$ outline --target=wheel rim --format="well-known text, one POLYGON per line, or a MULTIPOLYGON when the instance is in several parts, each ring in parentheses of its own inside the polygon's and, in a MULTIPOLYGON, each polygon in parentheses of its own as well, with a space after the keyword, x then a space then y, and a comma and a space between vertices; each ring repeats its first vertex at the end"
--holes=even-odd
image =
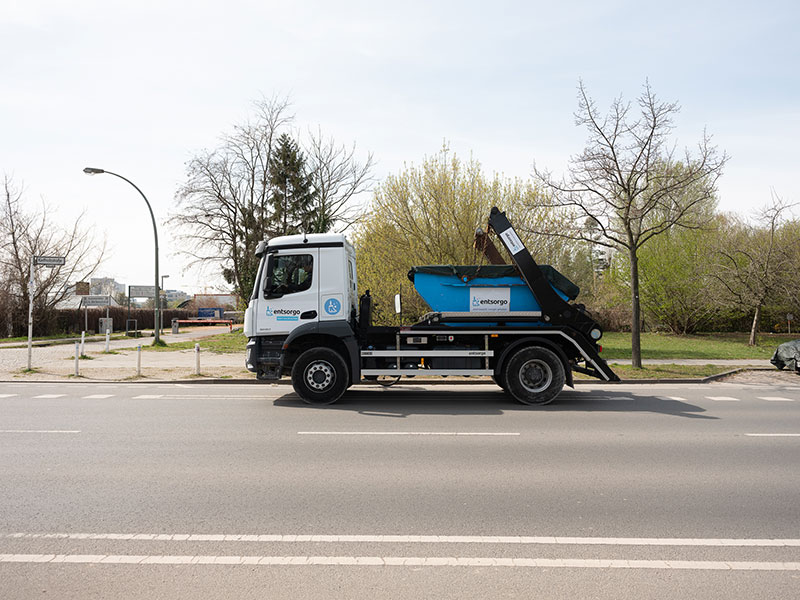
POLYGON ((335 370, 329 362, 322 360, 317 360, 308 365, 305 371, 305 380, 309 388, 315 391, 324 391, 333 385, 336 379, 336 375, 335 370))
POLYGON ((553 374, 549 365, 544 361, 540 359, 533 359, 524 363, 520 369, 520 383, 526 391, 533 393, 539 393, 544 391, 549 387, 553 380, 553 374))

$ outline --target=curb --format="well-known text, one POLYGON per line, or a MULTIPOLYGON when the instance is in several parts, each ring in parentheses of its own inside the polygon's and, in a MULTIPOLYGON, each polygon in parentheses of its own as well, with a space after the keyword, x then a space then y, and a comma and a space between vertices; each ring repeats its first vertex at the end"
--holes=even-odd
MULTIPOLYGON (((258 380, 254 378, 205 378, 154 380, 145 379, 124 381, 116 380, 85 380, 75 377, 67 379, 35 380, 28 381, 16 379, 12 380, 0 380, 0 384, 7 383, 35 383, 92 384, 180 384, 184 385, 207 384, 258 384, 291 385, 291 380, 287 378, 267 382, 258 380)), ((610 382, 580 379, 574 381, 575 385, 587 385, 608 384, 612 385, 629 384, 704 384, 714 382, 742 372, 759 371, 773 371, 777 369, 767 367, 740 367, 721 373, 702 378, 644 379, 627 379, 616 382, 610 382)), ((491 380, 486 379, 464 380, 447 380, 443 379, 429 380, 418 379, 414 384, 435 385, 481 385, 494 384, 491 380)))

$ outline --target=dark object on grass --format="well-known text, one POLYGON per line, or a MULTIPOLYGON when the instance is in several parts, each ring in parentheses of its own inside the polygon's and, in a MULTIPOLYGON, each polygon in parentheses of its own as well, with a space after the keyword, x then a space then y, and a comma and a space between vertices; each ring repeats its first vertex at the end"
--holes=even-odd
POLYGON ((779 345, 770 361, 776 367, 781 370, 787 367, 800 373, 800 340, 793 340, 779 345))

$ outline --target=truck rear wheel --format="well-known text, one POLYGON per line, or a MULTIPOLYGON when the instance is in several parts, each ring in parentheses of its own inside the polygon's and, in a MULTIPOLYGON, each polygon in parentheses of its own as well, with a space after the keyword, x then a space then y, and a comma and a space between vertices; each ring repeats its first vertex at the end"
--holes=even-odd
POLYGON ((319 347, 307 350, 301 354, 295 362, 292 369, 292 381, 294 390, 306 403, 314 405, 324 405, 332 403, 339 399, 347 389, 349 381, 349 374, 347 366, 340 354, 328 348, 319 347))
POLYGON ((544 405, 552 402, 561 391, 565 383, 565 374, 564 367, 559 357, 551 350, 541 347, 530 346, 518 350, 508 361, 504 370, 506 389, 519 402, 530 405, 544 405))

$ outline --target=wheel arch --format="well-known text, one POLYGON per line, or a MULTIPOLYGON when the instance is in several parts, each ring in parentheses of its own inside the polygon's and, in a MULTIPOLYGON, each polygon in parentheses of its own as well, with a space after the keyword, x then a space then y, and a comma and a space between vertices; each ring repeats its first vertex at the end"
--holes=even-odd
POLYGON ((510 343, 504 347, 494 367, 495 373, 502 373, 506 363, 511 356, 520 349, 525 347, 536 346, 546 348, 554 352, 560 359, 564 368, 566 384, 570 387, 574 388, 573 374, 572 369, 566 354, 561 346, 549 339, 543 337, 531 336, 526 336, 510 343))
POLYGON ((359 355, 357 345, 354 337, 344 338, 331 332, 321 332, 315 329, 304 332, 299 335, 289 337, 284 344, 284 360, 283 367, 290 372, 297 358, 306 350, 317 347, 327 347, 339 353, 348 367, 350 385, 360 380, 359 355))

